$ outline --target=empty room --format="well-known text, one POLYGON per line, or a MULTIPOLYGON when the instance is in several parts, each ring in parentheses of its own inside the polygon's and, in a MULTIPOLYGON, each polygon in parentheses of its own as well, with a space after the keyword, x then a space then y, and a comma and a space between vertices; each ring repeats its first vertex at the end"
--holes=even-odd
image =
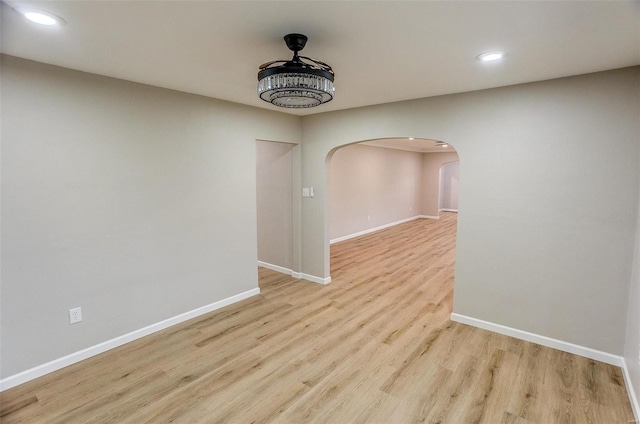
POLYGON ((640 421, 640 2, 599 2, 317 1, 53 1, 2 1, 0 76, 0 411, 1 423, 415 423, 628 423, 640 421))

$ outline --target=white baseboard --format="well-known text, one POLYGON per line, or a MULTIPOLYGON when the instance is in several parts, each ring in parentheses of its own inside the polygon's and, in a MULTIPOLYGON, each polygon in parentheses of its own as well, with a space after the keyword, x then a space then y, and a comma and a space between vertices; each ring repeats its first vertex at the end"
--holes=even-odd
POLYGON ((300 277, 308 281, 325 285, 329 284, 331 281, 331 276, 324 278, 302 273, 300 277))
POLYGON ((428 219, 434 219, 438 220, 439 218, 439 216, 422 215, 420 215, 419 218, 428 219))
MULTIPOLYGON (((276 265, 268 263, 262 261, 258 261, 258 265, 259 267, 263 267, 268 269, 293 276, 294 272, 290 269, 276 265)), ((301 277, 296 277, 299 278, 301 277)))
POLYGON ((439 211, 449 212, 453 212, 457 213, 458 211, 458 209, 439 209, 439 211))
POLYGON ((331 282, 331 277, 324 278, 318 277, 308 274, 297 272, 290 269, 268 263, 262 261, 258 261, 258 266, 273 270, 279 272, 291 275, 293 278, 302 279, 312 282, 326 285, 331 282))
POLYGON ((123 335, 71 354, 65 356, 0 380, 0 392, 19 385, 104 352, 141 338, 169 327, 232 304, 247 298, 260 294, 260 288, 255 288, 227 298, 181 314, 123 335))
POLYGON ((624 359, 620 356, 618 356, 586 347, 536 334, 524 331, 482 320, 455 313, 451 313, 451 320, 497 333, 513 337, 577 355, 620 367, 624 365, 624 359))
POLYGON ((625 382, 626 386, 629 396, 633 412, 637 423, 640 423, 640 405, 638 400, 638 396, 640 393, 636 393, 630 376, 626 361, 623 361, 623 365, 622 368, 625 382))
POLYGON ((397 225, 411 221, 421 218, 426 216, 417 215, 412 217, 390 223, 380 226, 365 230, 355 233, 330 240, 330 244, 332 244, 350 239, 371 233, 397 225))

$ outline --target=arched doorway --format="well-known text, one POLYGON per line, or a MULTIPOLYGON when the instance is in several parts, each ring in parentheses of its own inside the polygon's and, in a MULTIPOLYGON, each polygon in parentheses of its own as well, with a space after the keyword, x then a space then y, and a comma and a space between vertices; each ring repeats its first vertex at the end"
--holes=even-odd
POLYGON ((458 212, 458 195, 459 173, 459 161, 455 161, 451 162, 447 162, 440 167, 439 174, 439 211, 452 212, 458 212))
POLYGON ((327 220, 328 241, 330 245, 386 229, 411 221, 421 219, 438 219, 440 211, 440 169, 444 164, 458 161, 458 155, 453 147, 441 141, 426 139, 404 137, 369 140, 342 145, 330 151, 326 158, 327 220))

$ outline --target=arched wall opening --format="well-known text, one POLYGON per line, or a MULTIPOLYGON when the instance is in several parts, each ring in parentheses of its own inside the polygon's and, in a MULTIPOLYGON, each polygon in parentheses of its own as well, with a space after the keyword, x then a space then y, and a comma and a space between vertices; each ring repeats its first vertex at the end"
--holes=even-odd
POLYGON ((628 69, 512 86, 303 116, 302 185, 315 187, 315 199, 302 198, 302 272, 327 282, 329 271, 329 230, 326 185, 326 158, 333 149, 357 141, 415 134, 453 143, 462 161, 460 199, 456 245, 454 314, 476 324, 493 323, 494 332, 506 327, 618 355, 622 350, 631 263, 637 217, 637 99, 637 69, 628 69), (603 225, 603 198, 616 205, 603 225), (577 302, 575 293, 585 294, 577 302), (540 213, 544 208, 555 213, 540 213))
MULTIPOLYGON (((440 203, 441 167, 448 163, 458 163, 459 157, 454 148, 446 143, 426 138, 399 137, 382 139, 364 140, 339 146, 333 149, 327 154, 325 163, 327 224, 328 237, 326 241, 328 250, 332 244, 378 231, 417 219, 439 219, 440 203)), ((329 256, 329 269, 331 260, 329 256)))

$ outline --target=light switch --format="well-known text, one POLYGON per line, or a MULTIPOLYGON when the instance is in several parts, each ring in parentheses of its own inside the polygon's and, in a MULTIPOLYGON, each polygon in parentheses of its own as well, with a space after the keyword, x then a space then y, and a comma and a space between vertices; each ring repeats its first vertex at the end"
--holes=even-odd
POLYGON ((305 197, 310 197, 310 189, 306 187, 305 187, 303 188, 302 189, 302 196, 305 197))

